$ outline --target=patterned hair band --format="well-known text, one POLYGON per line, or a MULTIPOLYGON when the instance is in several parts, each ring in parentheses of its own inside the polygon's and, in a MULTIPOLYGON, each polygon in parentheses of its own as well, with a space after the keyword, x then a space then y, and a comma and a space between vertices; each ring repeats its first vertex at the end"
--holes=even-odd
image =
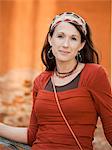
POLYGON ((84 19, 80 16, 72 12, 64 12, 64 13, 57 15, 56 16, 53 20, 50 27, 51 30, 55 27, 61 22, 70 22, 80 26, 82 30, 82 31, 86 36, 87 32, 86 27, 86 23, 84 19))

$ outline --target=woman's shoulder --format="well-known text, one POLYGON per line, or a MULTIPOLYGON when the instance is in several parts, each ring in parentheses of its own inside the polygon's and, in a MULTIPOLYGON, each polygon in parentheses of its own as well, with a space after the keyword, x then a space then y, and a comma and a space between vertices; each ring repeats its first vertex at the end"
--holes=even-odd
POLYGON ((93 63, 87 63, 86 65, 87 69, 92 70, 97 70, 102 67, 102 65, 93 63))
POLYGON ((99 72, 99 73, 102 72, 106 72, 105 66, 104 68, 102 65, 93 63, 87 63, 85 66, 85 70, 86 74, 90 74, 88 75, 93 74, 95 74, 99 72))
POLYGON ((99 64, 89 63, 84 65, 86 66, 85 67, 83 71, 83 79, 87 81, 89 82, 87 83, 92 82, 95 80, 100 80, 101 81, 103 79, 108 77, 108 74, 106 68, 99 64))
POLYGON ((101 91, 107 91, 111 93, 111 91, 110 80, 109 75, 105 67, 101 65, 95 64, 87 64, 84 71, 83 78, 84 82, 82 83, 86 83, 86 84, 90 89, 94 89, 98 91, 100 90, 101 91))
POLYGON ((91 63, 87 63, 87 65, 86 63, 82 73, 83 79, 85 79, 87 81, 93 80, 94 78, 102 76, 108 73, 107 72, 106 70, 102 65, 98 64, 91 63))
POLYGON ((51 76, 52 72, 53 71, 46 71, 46 70, 42 72, 35 78, 35 80, 40 79, 38 80, 45 78, 49 76, 51 76))
POLYGON ((36 76, 34 80, 34 84, 35 86, 38 85, 38 86, 41 85, 39 86, 44 85, 45 82, 46 84, 47 79, 50 78, 51 74, 52 76, 52 71, 44 71, 42 72, 38 75, 36 76))

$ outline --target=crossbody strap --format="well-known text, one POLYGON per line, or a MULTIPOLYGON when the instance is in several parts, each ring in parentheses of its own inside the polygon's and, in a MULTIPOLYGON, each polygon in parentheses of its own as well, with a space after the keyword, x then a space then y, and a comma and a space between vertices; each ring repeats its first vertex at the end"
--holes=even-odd
POLYGON ((60 104, 59 101, 56 90, 54 83, 54 80, 52 76, 51 79, 53 87, 55 97, 56 103, 58 107, 60 113, 67 126, 73 137, 80 149, 80 150, 84 150, 83 149, 78 139, 73 131, 66 118, 63 112, 60 104))

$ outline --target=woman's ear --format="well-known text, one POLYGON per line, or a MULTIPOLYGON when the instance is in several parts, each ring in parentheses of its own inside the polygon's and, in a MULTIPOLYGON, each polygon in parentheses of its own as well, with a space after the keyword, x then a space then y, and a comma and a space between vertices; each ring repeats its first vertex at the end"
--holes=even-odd
POLYGON ((86 41, 83 41, 81 44, 79 51, 82 49, 83 49, 84 45, 85 45, 86 41))
POLYGON ((51 37, 49 33, 48 35, 48 41, 50 45, 51 46, 52 46, 51 41, 51 37))

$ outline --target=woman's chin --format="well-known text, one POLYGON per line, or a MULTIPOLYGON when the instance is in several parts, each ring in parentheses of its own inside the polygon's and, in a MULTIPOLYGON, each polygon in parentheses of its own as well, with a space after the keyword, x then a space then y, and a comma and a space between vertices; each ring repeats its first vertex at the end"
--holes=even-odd
POLYGON ((71 60, 72 59, 68 59, 66 58, 63 57, 55 59, 60 62, 67 62, 71 60))

